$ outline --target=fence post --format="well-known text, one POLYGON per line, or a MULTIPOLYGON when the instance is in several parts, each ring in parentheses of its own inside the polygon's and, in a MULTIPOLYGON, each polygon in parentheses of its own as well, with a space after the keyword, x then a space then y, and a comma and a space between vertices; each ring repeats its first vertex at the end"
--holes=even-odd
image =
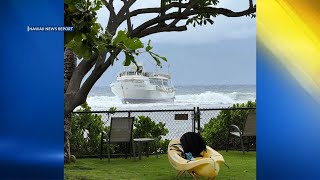
POLYGON ((198 123, 197 121, 198 125, 198 132, 200 135, 200 118, 201 120, 200 113, 200 109, 201 108, 197 107, 197 119, 198 123))
POLYGON ((192 127, 192 131, 195 132, 195 128, 196 114, 196 107, 194 107, 193 110, 193 116, 192 127))
POLYGON ((128 117, 131 117, 131 113, 132 112, 128 111, 128 117))

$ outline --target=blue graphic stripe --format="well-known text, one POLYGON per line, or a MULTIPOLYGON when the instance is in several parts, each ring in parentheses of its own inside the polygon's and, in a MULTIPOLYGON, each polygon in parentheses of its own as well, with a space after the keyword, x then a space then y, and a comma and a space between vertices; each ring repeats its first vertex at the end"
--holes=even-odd
POLYGON ((319 179, 319 175, 320 167, 318 163, 320 159, 320 145, 319 141, 320 133, 319 129, 320 125, 320 113, 319 109, 320 105, 312 98, 286 70, 264 47, 260 46, 257 49, 257 141, 257 179, 319 179))
POLYGON ((27 26, 63 26, 63 1, 58 0, 35 1, 37 0, 23 1, 14 0, 2 2, 2 7, 0 11, 2 19, 1 28, 1 41, 0 66, 2 69, 0 72, 1 89, 0 97, 2 101, 0 108, 2 113, 1 120, 2 123, 0 131, 0 157, 1 161, 0 174, 0 179, 63 179, 63 86, 63 32, 27 32, 27 26))

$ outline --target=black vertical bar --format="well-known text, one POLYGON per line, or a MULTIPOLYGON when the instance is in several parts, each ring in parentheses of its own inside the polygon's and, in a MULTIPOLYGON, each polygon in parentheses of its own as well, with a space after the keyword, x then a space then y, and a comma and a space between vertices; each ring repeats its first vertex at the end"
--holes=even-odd
POLYGON ((194 107, 193 110, 193 121, 192 124, 193 122, 192 127, 193 132, 195 132, 195 128, 196 114, 196 107, 194 107))
POLYGON ((131 117, 131 113, 132 112, 128 111, 128 117, 131 117))
POLYGON ((198 128, 198 132, 200 135, 200 109, 201 108, 197 107, 197 114, 198 128))

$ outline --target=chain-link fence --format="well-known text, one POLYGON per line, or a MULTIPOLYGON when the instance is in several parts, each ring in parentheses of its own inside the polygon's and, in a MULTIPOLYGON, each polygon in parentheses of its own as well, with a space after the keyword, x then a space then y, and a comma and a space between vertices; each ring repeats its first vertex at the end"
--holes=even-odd
MULTIPOLYGON (((167 139, 170 140, 175 139, 179 139, 184 133, 189 132, 199 132, 201 133, 205 125, 212 119, 217 117, 221 111, 246 111, 251 109, 255 109, 255 107, 247 108, 224 108, 202 109, 196 107, 192 109, 158 110, 136 110, 114 111, 102 111, 80 112, 73 112, 74 115, 78 114, 79 115, 89 114, 101 116, 101 120, 104 122, 104 126, 110 126, 112 116, 113 117, 132 117, 139 118, 140 116, 149 117, 153 122, 157 123, 161 123, 165 124, 165 128, 168 129, 168 133, 160 138, 163 140, 167 139)), ((165 146, 162 150, 162 152, 166 153, 165 146)), ((99 145, 97 143, 97 148, 99 145)))
MULTIPOLYGON (((247 107, 243 108, 210 108, 202 109, 198 108, 197 107, 196 112, 199 113, 200 121, 200 129, 203 129, 205 125, 206 124, 212 119, 217 117, 220 113, 222 111, 244 111, 253 110, 257 108, 255 107, 247 107)), ((227 120, 229 119, 224 119, 227 120)))
POLYGON ((121 111, 113 111, 115 112, 107 111, 103 111, 81 112, 74 112, 74 114, 82 114, 87 113, 96 114, 102 116, 102 122, 103 120, 105 126, 110 126, 111 118, 114 117, 136 117, 143 116, 148 117, 153 121, 156 123, 163 122, 168 130, 170 132, 162 138, 165 139, 174 139, 179 138, 186 132, 194 131, 194 114, 195 110, 193 109, 180 109, 178 110, 143 110, 121 111), (178 118, 178 119, 175 117, 180 115, 184 117, 182 118, 178 118))

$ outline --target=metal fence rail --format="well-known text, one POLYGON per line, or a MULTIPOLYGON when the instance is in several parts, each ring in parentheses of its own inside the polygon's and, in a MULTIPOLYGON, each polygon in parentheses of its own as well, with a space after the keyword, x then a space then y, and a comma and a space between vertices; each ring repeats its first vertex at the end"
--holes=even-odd
POLYGON ((204 109, 197 107, 192 108, 194 109, 181 109, 159 110, 135 110, 105 111, 73 112, 73 114, 89 114, 87 113, 93 114, 100 115, 105 126, 110 126, 110 121, 112 117, 133 117, 137 118, 140 116, 146 116, 156 123, 161 122, 165 124, 165 128, 167 128, 169 132, 168 134, 162 137, 163 141, 165 139, 171 140, 172 139, 179 139, 184 133, 189 132, 197 132, 201 133, 205 125, 213 118, 217 117, 222 110, 227 111, 232 111, 237 110, 239 111, 256 109, 255 107, 241 108, 218 108, 204 109))

